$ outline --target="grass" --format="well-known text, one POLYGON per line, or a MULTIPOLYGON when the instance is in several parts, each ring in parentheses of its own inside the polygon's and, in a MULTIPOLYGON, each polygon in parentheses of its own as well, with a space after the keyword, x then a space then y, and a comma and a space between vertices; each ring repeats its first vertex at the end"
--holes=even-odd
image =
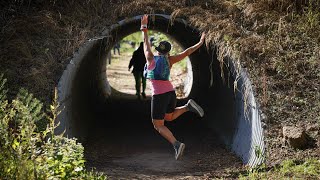
POLYGON ((245 173, 241 174, 238 178, 242 180, 247 179, 318 179, 320 176, 320 160, 314 158, 310 158, 303 161, 299 160, 285 160, 279 165, 275 167, 269 168, 263 167, 263 166, 259 168, 249 170, 245 173))

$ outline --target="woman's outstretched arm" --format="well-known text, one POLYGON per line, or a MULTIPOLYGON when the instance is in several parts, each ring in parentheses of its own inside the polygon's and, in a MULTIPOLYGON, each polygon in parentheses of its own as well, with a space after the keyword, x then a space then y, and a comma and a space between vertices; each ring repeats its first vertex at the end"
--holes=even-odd
POLYGON ((148 33, 147 25, 148 23, 148 15, 143 15, 143 17, 141 19, 141 28, 140 28, 143 34, 144 49, 144 53, 146 58, 148 62, 149 65, 152 60, 153 60, 154 56, 151 50, 151 47, 149 42, 148 33))
POLYGON ((172 56, 169 57, 170 63, 171 65, 183 59, 187 56, 188 56, 198 49, 198 47, 199 49, 204 42, 205 38, 205 33, 202 33, 201 37, 199 41, 199 42, 192 46, 188 48, 182 52, 176 55, 172 56))

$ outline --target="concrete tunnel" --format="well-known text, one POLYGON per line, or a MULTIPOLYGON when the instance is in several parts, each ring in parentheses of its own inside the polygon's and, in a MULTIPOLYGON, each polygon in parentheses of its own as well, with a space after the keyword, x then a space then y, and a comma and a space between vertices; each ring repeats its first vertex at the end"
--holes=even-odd
MULTIPOLYGON (((225 145, 239 157, 243 163, 253 167, 262 163, 265 150, 265 146, 260 111, 254 96, 254 92, 247 74, 244 68, 235 68, 240 66, 229 57, 225 57, 223 67, 223 72, 218 60, 214 45, 212 47, 206 48, 203 46, 189 57, 192 69, 192 78, 191 91, 186 99, 191 98, 195 99, 204 108, 205 114, 202 120, 206 126, 216 132, 225 145), (235 91, 234 86, 235 78, 237 83, 235 91)), ((89 40, 78 49, 60 78, 58 85, 58 95, 59 111, 57 122, 59 125, 56 129, 57 134, 64 132, 64 135, 70 137, 76 137, 80 140, 86 138, 91 122, 90 119, 102 111, 102 107, 107 103, 109 98, 113 96, 107 77, 106 70, 106 56, 116 42, 138 30, 140 26, 141 15, 125 19, 105 29, 100 36, 89 40)), ((177 18, 173 20, 168 15, 160 14, 154 14, 149 26, 150 29, 162 32, 168 35, 174 39, 184 48, 188 47, 199 41, 200 36, 197 29, 187 24, 185 20, 177 18)), ((105 113, 108 114, 108 109, 104 109, 105 113)), ((184 101, 182 98, 178 103, 184 101)))

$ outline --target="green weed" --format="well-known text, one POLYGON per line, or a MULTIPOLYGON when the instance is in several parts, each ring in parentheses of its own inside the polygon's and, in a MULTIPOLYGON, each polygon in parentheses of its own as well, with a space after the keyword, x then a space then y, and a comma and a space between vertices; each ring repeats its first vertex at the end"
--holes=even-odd
POLYGON ((82 145, 75 139, 69 139, 62 136, 64 135, 54 135, 54 120, 56 112, 56 103, 51 106, 53 116, 49 116, 42 108, 42 103, 25 90, 21 90, 15 99, 9 102, 5 97, 7 92, 5 86, 6 80, 1 74, 0 79, 0 165, 0 173, 2 179, 63 179, 106 179, 105 175, 90 171, 85 170, 85 162, 83 153, 84 149, 82 145), (40 124, 37 122, 44 122, 40 124))
POLYGON ((303 161, 293 160, 292 159, 288 160, 284 160, 279 166, 275 166, 270 168, 268 168, 264 165, 261 166, 257 168, 251 169, 249 169, 246 173, 240 174, 239 179, 293 179, 317 179, 320 175, 320 159, 311 158, 303 161))

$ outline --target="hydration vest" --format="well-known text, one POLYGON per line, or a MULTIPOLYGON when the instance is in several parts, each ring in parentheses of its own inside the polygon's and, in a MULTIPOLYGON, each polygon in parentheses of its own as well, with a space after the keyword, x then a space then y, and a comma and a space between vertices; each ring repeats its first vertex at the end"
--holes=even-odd
POLYGON ((144 71, 144 75, 147 79, 158 80, 169 80, 170 72, 170 64, 168 59, 169 58, 163 55, 159 55, 161 56, 154 56, 155 64, 155 68, 152 70, 148 70, 147 68, 147 64, 145 64, 144 71))

